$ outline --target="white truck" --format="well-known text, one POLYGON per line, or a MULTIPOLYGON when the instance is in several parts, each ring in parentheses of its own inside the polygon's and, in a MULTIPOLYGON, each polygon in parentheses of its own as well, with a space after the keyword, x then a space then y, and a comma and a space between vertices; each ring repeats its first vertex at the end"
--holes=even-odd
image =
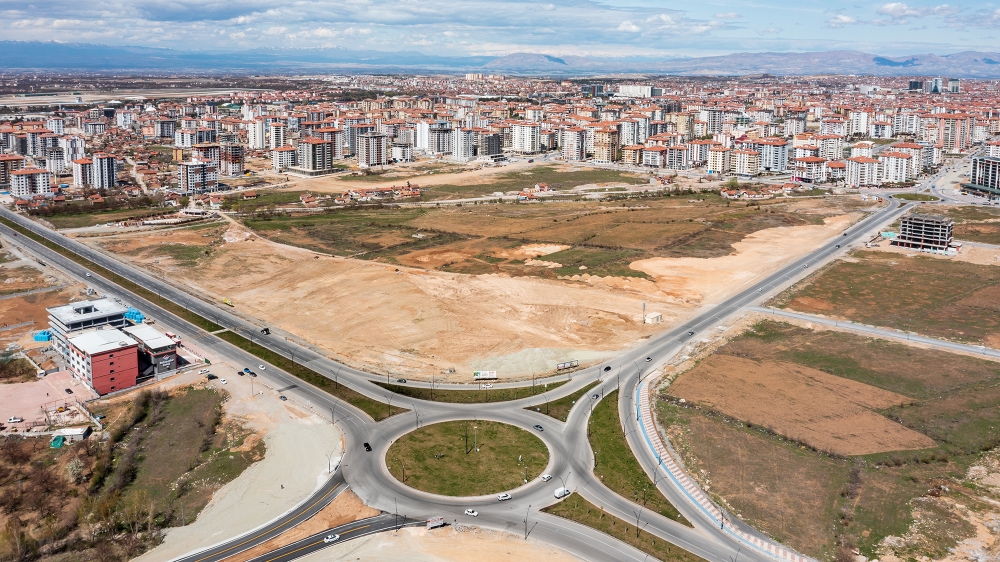
POLYGON ((560 487, 555 490, 554 495, 555 499, 561 499, 566 496, 567 496, 571 493, 566 487, 560 487))

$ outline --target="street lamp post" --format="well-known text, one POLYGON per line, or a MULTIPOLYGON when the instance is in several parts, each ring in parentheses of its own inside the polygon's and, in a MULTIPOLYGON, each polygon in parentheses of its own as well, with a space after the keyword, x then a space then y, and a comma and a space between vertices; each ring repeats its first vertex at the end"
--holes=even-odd
POLYGON ((526 540, 528 535, 527 524, 528 516, 530 509, 531 506, 530 503, 526 509, 526 514, 524 519, 525 529, 525 534, 524 539, 526 540))
POLYGON ((478 444, 477 439, 477 431, 478 427, 474 425, 474 448, 476 452, 479 452, 478 444))

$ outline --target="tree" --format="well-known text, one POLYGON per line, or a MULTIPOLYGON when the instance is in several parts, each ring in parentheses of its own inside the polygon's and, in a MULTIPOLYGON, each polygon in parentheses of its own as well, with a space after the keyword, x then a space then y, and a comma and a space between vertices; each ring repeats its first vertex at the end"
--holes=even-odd
POLYGON ((84 463, 79 458, 75 458, 68 463, 66 468, 71 481, 75 484, 81 481, 84 468, 84 463))
POLYGON ((118 517, 122 524, 134 535, 138 535, 147 517, 147 512, 150 502, 149 494, 143 489, 138 489, 129 492, 118 505, 118 517))

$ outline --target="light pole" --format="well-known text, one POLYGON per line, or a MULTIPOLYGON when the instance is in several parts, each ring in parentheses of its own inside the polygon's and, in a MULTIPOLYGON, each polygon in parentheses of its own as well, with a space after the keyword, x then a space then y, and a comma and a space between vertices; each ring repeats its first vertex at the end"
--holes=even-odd
MULTIPOLYGON (((557 478, 559 478, 562 484, 564 489, 568 490, 567 486, 566 485, 566 480, 565 480, 561 477, 557 476, 557 478)), ((571 473, 571 470, 567 475, 566 479, 568 479, 570 477, 571 473)))
POLYGON ((528 535, 527 524, 528 516, 530 509, 531 506, 530 503, 526 509, 526 514, 524 519, 525 529, 525 534, 524 539, 526 540, 528 535))
POLYGON ((411 403, 411 407, 413 410, 415 414, 416 418, 416 428, 419 428, 420 426, 419 414, 415 406, 411 403))
POLYGON ((477 431, 478 427, 474 425, 474 448, 476 452, 479 452, 479 450, 477 442, 477 431))
POLYGON ((387 405, 387 417, 391 417, 391 398, 392 394, 387 395, 383 395, 386 397, 387 405))

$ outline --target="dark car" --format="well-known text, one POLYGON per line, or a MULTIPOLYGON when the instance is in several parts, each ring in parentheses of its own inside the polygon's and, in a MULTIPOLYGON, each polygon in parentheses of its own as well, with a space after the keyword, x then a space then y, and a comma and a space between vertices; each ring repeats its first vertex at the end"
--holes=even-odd
POLYGON ((595 400, 596 400, 601 396, 597 393, 596 393, 592 395, 592 399, 595 400))
POLYGON ((71 389, 67 388, 66 387, 65 392, 68 394, 73 394, 73 391, 71 389))
POLYGON ((245 376, 243 375, 247 374, 242 371, 237 371, 237 374, 240 376, 245 376))
POLYGON ((397 378, 397 383, 405 383, 408 381, 404 378, 399 378, 398 380, 397 378))
POLYGON ((372 451, 372 448, 368 442, 364 442, 363 445, 367 453, 372 451))
POLYGON ((651 362, 652 360, 652 358, 650 357, 645 358, 646 362, 651 362))
POLYGON ((533 426, 534 429, 538 431, 543 431, 543 427, 541 425, 537 425, 537 424, 533 426))
POLYGON ((604 369, 605 372, 607 372, 611 370, 611 367, 610 366, 606 366, 604 369))
POLYGON ((688 330, 687 335, 691 336, 695 335, 695 332, 693 331, 689 331, 688 330))
POLYGON ((283 401, 287 401, 287 397, 285 395, 281 395, 280 394, 279 399, 283 401))
POLYGON ((215 380, 219 377, 213 374, 207 374, 206 377, 209 380, 215 380))

